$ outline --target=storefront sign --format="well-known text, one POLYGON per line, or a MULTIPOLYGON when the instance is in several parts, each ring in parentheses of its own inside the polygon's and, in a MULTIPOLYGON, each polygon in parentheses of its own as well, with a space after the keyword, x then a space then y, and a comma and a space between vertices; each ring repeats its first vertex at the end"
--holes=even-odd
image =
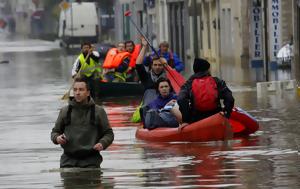
POLYGON ((281 4, 281 0, 269 0, 269 25, 269 35, 270 49, 269 54, 271 65, 271 69, 275 69, 277 66, 276 60, 276 56, 278 52, 281 47, 281 4))
POLYGON ((253 6, 251 9, 251 67, 256 68, 264 67, 263 66, 263 51, 262 24, 262 8, 258 6, 253 6))

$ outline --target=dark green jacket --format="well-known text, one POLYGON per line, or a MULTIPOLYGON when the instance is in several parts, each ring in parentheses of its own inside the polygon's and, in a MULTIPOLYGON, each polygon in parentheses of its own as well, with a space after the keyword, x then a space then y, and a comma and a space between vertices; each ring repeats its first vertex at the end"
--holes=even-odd
POLYGON ((55 145, 57 144, 56 139, 58 136, 64 133, 66 137, 67 143, 62 146, 64 153, 71 157, 78 158, 82 158, 87 157, 94 154, 99 153, 92 148, 96 143, 100 142, 105 150, 114 140, 114 134, 110 126, 105 110, 100 106, 96 105, 92 99, 89 100, 88 104, 83 105, 78 103, 73 99, 69 101, 69 105, 62 108, 56 121, 55 126, 52 130, 51 135, 51 139, 55 145), (94 113, 95 117, 91 116, 91 112, 96 112, 94 113), (67 116, 69 110, 69 114, 71 116, 67 116), (69 109, 71 106, 71 112, 69 109), (94 111, 92 109, 94 106, 94 111))

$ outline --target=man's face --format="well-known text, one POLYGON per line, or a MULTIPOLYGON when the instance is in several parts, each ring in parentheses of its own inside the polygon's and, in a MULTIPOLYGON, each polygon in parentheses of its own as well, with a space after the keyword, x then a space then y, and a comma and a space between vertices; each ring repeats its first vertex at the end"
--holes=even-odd
POLYGON ((170 93, 170 87, 168 82, 166 81, 161 82, 159 83, 158 90, 161 96, 163 97, 167 97, 170 93))
POLYGON ((164 69, 163 65, 158 58, 157 60, 153 60, 153 62, 151 68, 154 73, 158 75, 159 74, 161 74, 164 69))
POLYGON ((168 46, 166 45, 161 45, 160 48, 161 52, 164 53, 168 52, 168 46))
POLYGON ((125 50, 125 44, 123 43, 119 43, 117 47, 118 52, 124 52, 125 50))
POLYGON ((86 101, 87 101, 88 97, 89 95, 90 97, 90 92, 91 91, 87 90, 87 86, 85 82, 75 82, 74 85, 73 89, 75 101, 79 103, 86 101))
POLYGON ((83 45, 82 49, 82 53, 86 55, 87 54, 88 54, 90 47, 89 45, 83 45))
POLYGON ((126 43, 126 51, 130 53, 132 53, 134 49, 134 45, 131 43, 126 43))

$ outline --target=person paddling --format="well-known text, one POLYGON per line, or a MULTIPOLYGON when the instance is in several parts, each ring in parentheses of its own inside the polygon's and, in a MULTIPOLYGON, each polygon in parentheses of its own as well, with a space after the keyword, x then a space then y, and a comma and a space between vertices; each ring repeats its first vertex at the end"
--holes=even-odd
POLYGON ((73 65, 72 72, 72 77, 75 78, 75 76, 80 77, 85 77, 87 80, 88 84, 90 88, 90 92, 92 97, 95 98, 95 94, 94 79, 100 75, 98 74, 102 71, 99 64, 100 56, 98 52, 94 50, 92 44, 88 42, 84 42, 81 46, 81 53, 76 60, 73 65), (76 74, 80 71, 80 75, 76 74))
POLYGON ((148 44, 146 40, 143 37, 141 38, 142 42, 142 47, 140 52, 137 58, 136 65, 136 69, 139 77, 146 91, 148 89, 153 89, 155 88, 155 84, 160 77, 166 77, 166 75, 163 64, 167 64, 167 63, 166 59, 158 57, 154 57, 150 63, 150 70, 147 72, 143 64, 143 62, 146 52, 148 48, 148 44))

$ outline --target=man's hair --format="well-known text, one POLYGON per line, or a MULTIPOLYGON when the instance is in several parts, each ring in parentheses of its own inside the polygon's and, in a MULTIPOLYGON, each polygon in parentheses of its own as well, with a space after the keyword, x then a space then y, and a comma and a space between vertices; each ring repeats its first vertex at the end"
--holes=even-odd
POLYGON ((155 54, 151 56, 152 62, 155 60, 159 60, 161 58, 155 54))
POLYGON ((166 41, 164 41, 159 44, 159 48, 161 48, 161 46, 164 46, 169 47, 169 43, 166 41))
POLYGON ((170 88, 170 92, 173 92, 174 91, 173 88, 169 79, 164 77, 160 77, 155 84, 155 88, 158 93, 159 93, 159 84, 162 82, 167 82, 169 84, 170 88))
POLYGON ((88 46, 91 48, 91 46, 92 46, 90 42, 84 42, 82 43, 81 44, 81 48, 82 50, 83 46, 87 45, 88 46))
POLYGON ((131 40, 126 41, 124 42, 125 44, 125 49, 127 45, 128 44, 132 44, 133 46, 134 47, 135 47, 135 43, 131 40))
POLYGON ((75 78, 74 83, 79 82, 84 82, 86 85, 87 90, 90 91, 90 87, 86 78, 82 77, 77 77, 79 78, 75 78))

